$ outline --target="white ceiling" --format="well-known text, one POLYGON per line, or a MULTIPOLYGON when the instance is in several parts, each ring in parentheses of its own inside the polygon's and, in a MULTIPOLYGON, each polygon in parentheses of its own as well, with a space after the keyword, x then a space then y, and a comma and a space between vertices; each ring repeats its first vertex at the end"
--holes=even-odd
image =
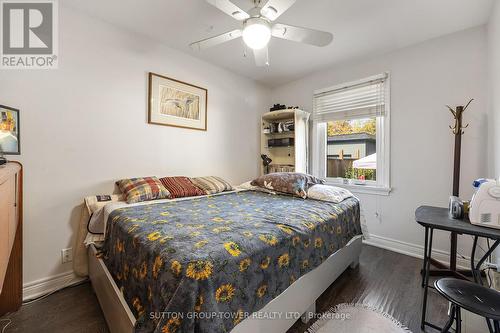
MULTIPOLYGON (((241 27, 239 23, 202 0, 64 0, 64 5, 84 11, 91 15, 128 30, 146 35, 171 47, 191 54, 202 59, 258 81, 272 87, 280 85, 326 67, 354 59, 358 59, 383 53, 440 36, 486 23, 494 0, 299 0, 277 20, 277 22, 329 31, 335 35, 332 45, 322 48, 272 38, 270 45, 270 66, 266 68, 255 67, 251 52, 245 59, 242 39, 235 40, 203 51, 194 51, 189 48, 189 43, 241 27)), ((236 5, 245 10, 252 8, 252 0, 233 0, 236 5)))

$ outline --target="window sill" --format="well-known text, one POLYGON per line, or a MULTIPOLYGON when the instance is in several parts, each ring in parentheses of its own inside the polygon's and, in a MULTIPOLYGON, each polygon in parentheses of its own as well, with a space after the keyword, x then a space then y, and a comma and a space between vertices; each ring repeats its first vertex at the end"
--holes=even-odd
POLYGON ((326 185, 336 186, 347 189, 353 193, 360 194, 367 194, 387 196, 389 195, 392 189, 389 187, 385 187, 369 185, 351 184, 345 184, 338 182, 326 181, 326 185))

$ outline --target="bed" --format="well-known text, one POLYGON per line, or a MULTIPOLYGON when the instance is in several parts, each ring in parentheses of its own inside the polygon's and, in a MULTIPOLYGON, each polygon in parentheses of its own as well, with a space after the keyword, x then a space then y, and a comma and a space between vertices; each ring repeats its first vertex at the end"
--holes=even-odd
POLYGON ((88 248, 89 275, 110 328, 112 332, 231 332, 235 333, 284 332, 306 311, 313 308, 316 299, 349 265, 356 265, 361 249, 361 233, 359 201, 355 198, 349 198, 338 204, 254 191, 238 191, 209 196, 127 205, 116 205, 108 212, 104 245, 98 249, 94 244, 88 248))

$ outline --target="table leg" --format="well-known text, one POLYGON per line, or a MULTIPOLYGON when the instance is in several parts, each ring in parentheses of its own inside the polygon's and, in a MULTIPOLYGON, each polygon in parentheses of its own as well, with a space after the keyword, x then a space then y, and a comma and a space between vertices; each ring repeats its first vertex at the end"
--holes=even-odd
POLYGON ((457 333, 461 333, 461 308, 458 306, 456 306, 456 325, 455 332, 457 333))
POLYGON ((489 333, 500 333, 500 332, 495 326, 495 321, 488 318, 486 318, 487 325, 489 330, 489 333))
POLYGON ((451 232, 450 247, 450 266, 449 266, 451 271, 456 271, 457 257, 457 246, 458 240, 457 233, 453 232, 451 232))
POLYGON ((427 227, 425 227, 425 232, 424 251, 423 265, 422 272, 422 283, 421 281, 422 289, 424 286, 425 273, 427 258, 427 252, 428 240, 429 228, 427 227))
POLYGON ((472 249, 471 254, 471 267, 473 278, 475 282, 475 283, 482 284, 481 281, 481 277, 478 278, 476 275, 475 262, 475 256, 478 240, 479 237, 478 236, 474 236, 472 249))
POLYGON ((445 326, 442 328, 441 333, 448 333, 455 319, 455 309, 456 305, 452 303, 450 309, 450 315, 448 320, 445 326))
MULTIPOLYGON (((476 265, 475 262, 475 254, 479 237, 474 235, 474 240, 471 255, 471 267, 475 283, 483 285, 480 269, 482 265, 486 260, 500 244, 500 240, 495 241, 495 242, 490 248, 480 259, 476 265)), ((489 319, 486 319, 487 325, 490 332, 494 332, 493 328, 489 319)))
POLYGON ((424 290, 422 307, 421 328, 423 330, 425 326, 426 318, 427 303, 428 289, 430 265, 430 261, 432 252, 433 231, 433 228, 430 228, 429 240, 427 248, 426 262, 424 274, 424 290))

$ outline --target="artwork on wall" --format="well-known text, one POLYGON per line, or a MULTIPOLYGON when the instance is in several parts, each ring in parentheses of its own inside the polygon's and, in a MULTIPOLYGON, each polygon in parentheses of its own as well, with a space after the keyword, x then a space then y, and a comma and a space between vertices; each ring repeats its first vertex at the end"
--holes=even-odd
POLYGON ((19 110, 6 106, 0 105, 0 153, 14 155, 20 155, 20 143, 19 110))
POLYGON ((149 73, 149 90, 148 123, 154 124, 187 128, 207 131, 207 102, 208 94, 207 89, 173 79, 153 73, 149 73))

